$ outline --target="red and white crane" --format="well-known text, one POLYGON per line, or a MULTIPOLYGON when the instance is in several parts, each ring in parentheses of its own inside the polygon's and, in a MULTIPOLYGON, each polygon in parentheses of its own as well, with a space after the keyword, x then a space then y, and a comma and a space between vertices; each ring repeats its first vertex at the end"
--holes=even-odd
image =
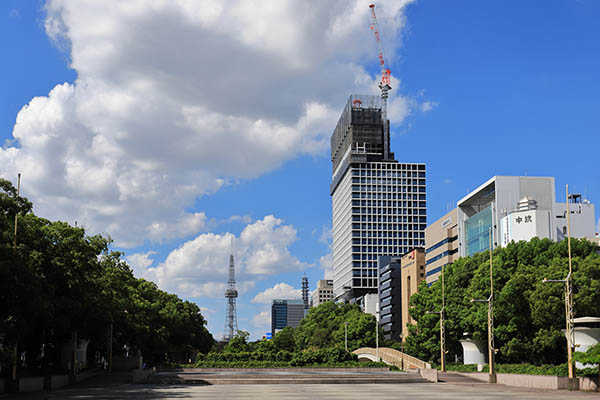
POLYGON ((381 107, 381 113, 384 130, 384 156, 387 160, 389 156, 389 128, 387 120, 387 105, 388 93, 391 89, 390 82, 390 77, 391 71, 386 65, 382 42, 375 11, 375 5, 373 4, 369 5, 370 10, 372 19, 371 28, 375 36, 381 73, 381 81, 378 86, 381 90, 381 98, 382 102, 381 107))

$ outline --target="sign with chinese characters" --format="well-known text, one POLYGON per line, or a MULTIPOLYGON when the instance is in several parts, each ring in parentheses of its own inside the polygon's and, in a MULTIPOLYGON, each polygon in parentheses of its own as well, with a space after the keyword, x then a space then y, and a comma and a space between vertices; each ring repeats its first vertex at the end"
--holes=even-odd
POLYGON ((533 222, 533 218, 532 215, 526 215, 522 216, 520 215, 515 218, 515 222, 518 224, 525 223, 531 223, 533 222))

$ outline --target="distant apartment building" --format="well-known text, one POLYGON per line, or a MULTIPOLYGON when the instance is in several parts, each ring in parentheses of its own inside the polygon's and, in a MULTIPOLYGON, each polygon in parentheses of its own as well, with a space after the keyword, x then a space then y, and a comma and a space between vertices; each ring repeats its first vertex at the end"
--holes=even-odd
POLYGON ((311 298, 311 307, 316 307, 325 302, 333 300, 333 280, 319 280, 317 283, 317 288, 313 292, 311 298))
POLYGON ((371 295, 376 295, 378 290, 378 274, 377 263, 380 256, 400 256, 414 247, 424 246, 424 232, 426 225, 426 164, 414 163, 399 163, 389 149, 390 138, 385 133, 384 126, 390 122, 382 120, 381 99, 377 96, 360 96, 352 95, 346 104, 331 138, 332 181, 330 187, 332 199, 333 273, 333 291, 336 300, 362 303, 366 309, 371 309, 371 295))
POLYGON ((300 322, 305 315, 304 301, 301 299, 276 299, 272 301, 271 314, 272 319, 271 328, 271 332, 273 336, 282 329, 289 326, 294 328, 298 326, 300 322))
POLYGON ((410 297, 418 291, 418 287, 421 282, 425 280, 425 250, 422 248, 416 248, 401 257, 401 297, 402 319, 402 337, 405 338, 408 336, 408 326, 414 323, 409 313, 410 305, 410 297))
MULTIPOLYGON (((495 176, 457 202, 459 256, 469 256, 479 252, 488 250, 491 236, 492 248, 506 245, 512 241, 529 240, 534 237, 547 238, 556 241, 562 240, 567 233, 566 203, 556 203, 555 184, 554 177, 495 176)), ((571 238, 595 237, 595 222, 594 205, 577 194, 571 194, 568 199, 570 211, 571 238)))
POLYGON ((442 268, 451 263, 458 258, 458 211, 456 208, 439 219, 427 227, 425 231, 425 247, 426 281, 429 286, 438 279, 441 273, 442 268))
POLYGON ((384 338, 387 340, 401 341, 402 325, 401 288, 401 262, 400 257, 383 256, 379 258, 379 298, 380 324, 384 333, 384 338))

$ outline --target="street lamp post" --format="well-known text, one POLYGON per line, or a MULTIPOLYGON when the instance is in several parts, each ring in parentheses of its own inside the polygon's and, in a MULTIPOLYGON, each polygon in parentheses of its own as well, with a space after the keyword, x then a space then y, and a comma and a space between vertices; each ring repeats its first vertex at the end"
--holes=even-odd
POLYGON ((572 357, 574 346, 574 309, 571 278, 572 278, 572 264, 570 236, 570 217, 569 198, 568 183, 566 186, 566 199, 567 229, 568 257, 568 263, 569 271, 566 278, 562 280, 552 280, 544 278, 543 282, 559 282, 565 284, 565 303, 566 325, 568 369, 568 375, 569 379, 575 379, 575 370, 572 357))
POLYGON ((494 326, 493 317, 493 273, 492 250, 492 229, 490 226, 489 231, 489 255, 490 287, 490 294, 488 299, 471 299, 471 302, 488 302, 488 353, 489 375, 489 383, 496 383, 495 364, 494 334, 493 330, 494 326))
POLYGON ((444 325, 445 321, 444 312, 444 307, 439 311, 427 311, 426 314, 440 314, 440 352, 441 356, 440 360, 441 364, 441 372, 446 372, 446 367, 445 363, 446 359, 445 340, 445 329, 444 325))
POLYGON ((379 326, 379 310, 377 310, 376 313, 376 353, 376 357, 378 362, 380 361, 379 356, 379 338, 378 334, 379 326))
POLYGON ((345 334, 345 350, 348 351, 347 332, 347 328, 349 323, 348 322, 344 322, 345 334))

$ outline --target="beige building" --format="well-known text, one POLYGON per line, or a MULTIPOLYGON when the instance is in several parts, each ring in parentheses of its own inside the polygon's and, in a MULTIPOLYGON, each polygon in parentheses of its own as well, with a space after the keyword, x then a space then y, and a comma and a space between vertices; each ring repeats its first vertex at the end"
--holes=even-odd
POLYGON ((316 307, 321 304, 327 301, 333 301, 333 280, 319 280, 317 283, 317 289, 312 293, 311 300, 311 307, 316 307))
POLYGON ((597 232, 597 234, 596 235, 592 237, 593 236, 586 237, 587 240, 599 246, 600 246, 600 237, 597 232))
POLYGON ((442 267, 455 261, 459 256, 458 225, 458 212, 456 208, 451 211, 430 225, 425 230, 425 248, 426 282, 429 285, 438 280, 441 273, 442 267))
POLYGON ((409 312, 410 296, 418 291, 418 286, 425 278, 425 252, 423 248, 416 248, 401 257, 401 285, 402 329, 402 337, 405 338, 408 336, 408 324, 413 324, 414 322, 410 317, 409 312))

